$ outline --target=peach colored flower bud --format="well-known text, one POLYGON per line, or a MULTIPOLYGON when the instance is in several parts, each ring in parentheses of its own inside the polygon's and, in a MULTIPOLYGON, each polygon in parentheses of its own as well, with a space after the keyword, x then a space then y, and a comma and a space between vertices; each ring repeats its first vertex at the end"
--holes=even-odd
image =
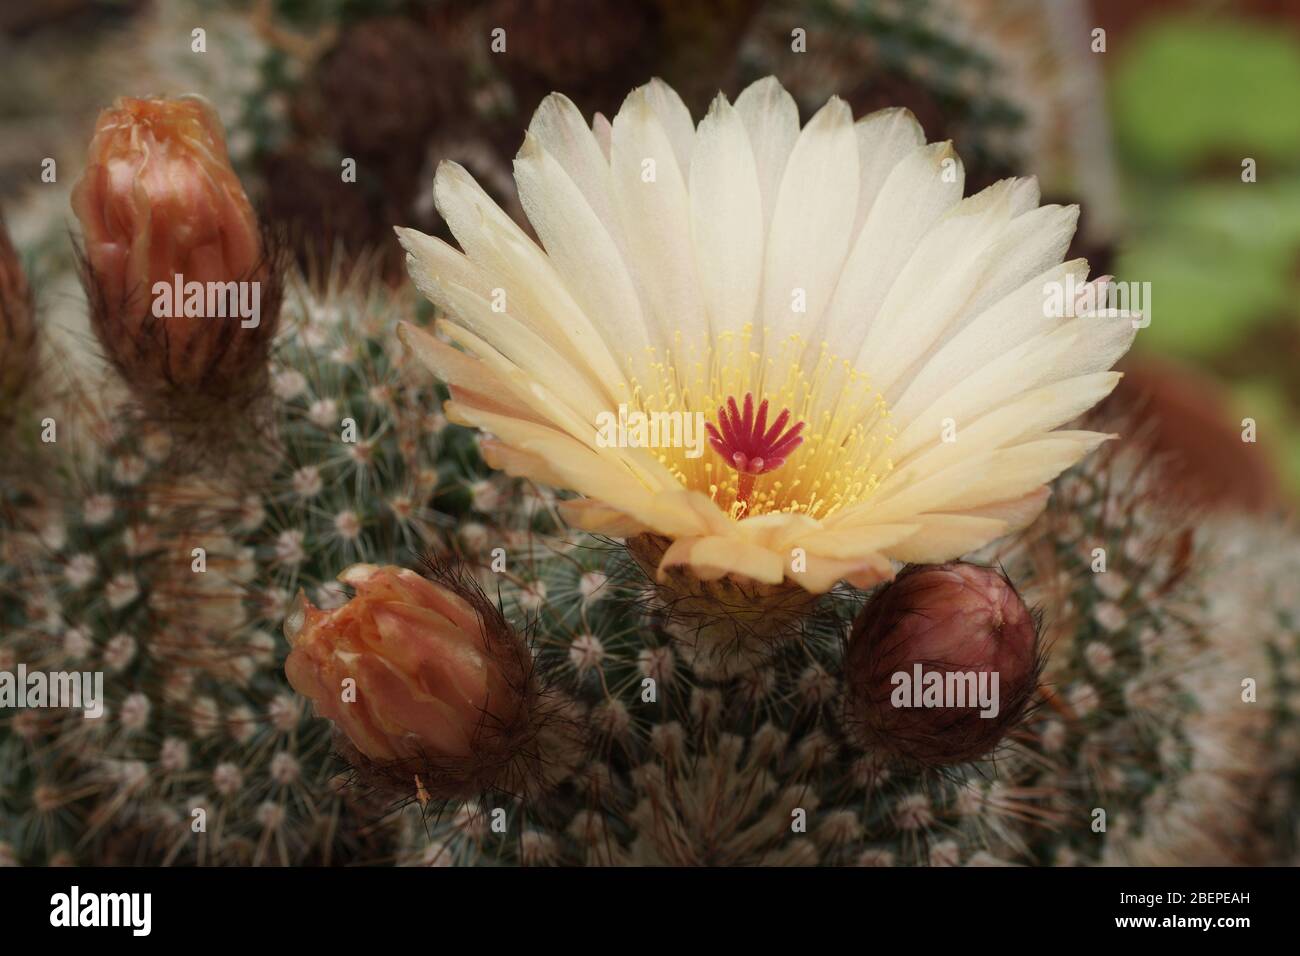
POLYGON ((1038 625, 1009 580, 999 570, 965 563, 909 567, 873 594, 854 622, 845 664, 850 723, 873 745, 898 758, 926 766, 942 766, 973 760, 989 754, 1019 721, 1037 689, 1041 661, 1038 648, 1038 625))
POLYGON ((338 579, 357 590, 354 598, 333 611, 318 610, 302 597, 284 625, 292 650, 285 664, 291 686, 314 702, 318 714, 334 721, 362 759, 352 761, 393 783, 444 798, 467 796, 489 788, 519 787, 519 752, 535 749, 524 744, 537 736, 538 696, 533 686, 530 651, 492 603, 455 574, 442 573, 436 583, 409 569, 361 564, 346 569, 338 579))
POLYGON ((10 240, 4 221, 0 217, 0 425, 3 421, 32 378, 36 355, 37 331, 34 315, 34 302, 16 251, 10 240))
POLYGON ((262 376, 279 309, 278 278, 263 243, 254 211, 229 161, 222 126, 213 108, 197 96, 120 100, 100 114, 90 147, 87 168, 73 190, 72 207, 82 226, 87 286, 95 330, 110 359, 132 386, 150 395, 201 394, 216 396, 246 385, 250 376, 262 376))

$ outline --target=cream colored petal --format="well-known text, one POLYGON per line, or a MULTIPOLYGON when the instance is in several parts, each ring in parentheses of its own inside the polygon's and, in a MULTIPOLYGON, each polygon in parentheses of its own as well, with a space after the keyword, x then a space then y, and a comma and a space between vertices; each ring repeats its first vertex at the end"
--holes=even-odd
POLYGON ((616 205, 627 236, 631 262, 648 314, 659 333, 650 340, 660 350, 675 343, 678 335, 689 345, 703 350, 708 334, 692 246, 690 203, 685 181, 672 157, 673 146, 656 110, 652 107, 652 90, 645 87, 628 96, 613 123, 611 157, 616 205))
POLYGON ((923 238, 893 284, 867 334, 857 359, 859 367, 870 373, 874 386, 891 400, 902 390, 895 386, 910 368, 932 350, 959 316, 980 281, 982 255, 994 247, 1002 226, 1011 221, 1011 181, 1002 181, 955 205, 923 238))
MULTIPOLYGON (((499 375, 478 359, 442 342, 426 331, 405 322, 400 322, 397 331, 398 338, 410 353, 440 380, 452 387, 463 389, 472 394, 492 397, 496 403, 494 411, 539 422, 543 421, 529 410, 530 402, 516 390, 514 383, 499 375)), ((476 404, 483 405, 483 401, 475 400, 476 404)))
MULTIPOLYGON (((1129 348, 1136 333, 1132 319, 1123 317, 1088 316, 1063 320, 1055 329, 1026 343, 1023 351, 1016 347, 971 377, 978 378, 990 386, 990 396, 996 394, 1000 402, 1025 389, 1109 370, 1129 348), (1008 374, 1019 377, 1012 381, 1010 391, 1005 386, 1005 378, 1008 374), (1018 359, 1024 359, 1017 372, 1013 371, 1018 359)), ((983 407, 991 407, 992 403, 984 402, 983 407)))
POLYGON ((609 404, 609 397, 597 395, 589 386, 590 376, 583 373, 548 344, 547 340, 507 312, 495 312, 490 301, 474 290, 483 286, 477 267, 443 244, 437 248, 449 251, 448 261, 473 285, 464 286, 439 271, 439 267, 429 257, 416 261, 408 255, 410 270, 418 288, 443 311, 455 317, 455 322, 467 328, 477 330, 495 349, 504 350, 505 354, 518 357, 531 375, 552 373, 576 384, 578 401, 584 401, 593 409, 609 404))
MULTIPOLYGON (((1020 497, 972 508, 957 513, 975 518, 990 518, 1005 525, 1007 532, 1018 531, 1040 515, 1053 493, 1046 485, 1020 497)), ((846 533, 839 531, 841 527, 870 532, 873 528, 870 501, 860 509, 842 511, 827 523, 827 527, 836 533, 846 533)), ((905 526, 920 531, 920 524, 905 526)), ((894 549, 888 548, 892 555, 894 549)), ((949 558, 939 558, 944 561, 949 558)))
MULTIPOLYGON (((459 326, 444 322, 439 326, 452 341, 477 356, 501 379, 507 382, 529 413, 525 418, 559 430, 588 448, 598 450, 624 469, 645 479, 666 480, 667 472, 643 450, 612 445, 605 447, 601 445, 601 414, 609 414, 613 420, 613 413, 576 412, 570 399, 563 399, 538 379, 524 372, 485 342, 459 326)), ((483 402, 472 392, 457 390, 452 395, 460 405, 472 405, 478 408, 500 414, 500 403, 492 399, 483 402)))
POLYGON ((592 131, 607 163, 610 156, 612 129, 611 123, 603 113, 598 112, 594 114, 592 125, 592 131))
POLYGON ((855 587, 863 589, 869 588, 893 577, 893 566, 884 554, 869 553, 843 559, 834 558, 815 553, 809 553, 806 568, 803 572, 791 575, 791 579, 810 593, 819 594, 830 590, 843 579, 855 587))
POLYGON ((695 126, 688 108, 673 88, 659 78, 654 78, 644 88, 646 101, 653 111, 671 144, 681 178, 685 181, 688 177, 692 157, 695 126))
POLYGON ((821 593, 841 578, 851 577, 861 582, 873 584, 889 576, 893 571, 883 552, 886 546, 906 539, 918 529, 912 525, 882 525, 854 529, 848 533, 827 530, 821 522, 801 514, 769 513, 731 524, 728 534, 747 544, 776 554, 784 561, 787 576, 811 592, 821 593))
POLYGON ((558 486, 563 480, 563 476, 552 470, 544 459, 537 455, 517 450, 495 439, 485 438, 480 441, 480 447, 484 460, 491 469, 502 471, 514 477, 525 477, 547 485, 558 486))
POLYGON ((761 191, 754 157, 740 113, 719 94, 698 129, 690 176, 690 193, 693 248, 699 269, 700 288, 712 335, 738 330, 754 320, 761 287, 764 247, 764 233, 761 191))
POLYGON ((925 144, 925 135, 912 112, 904 108, 890 108, 873 112, 856 121, 854 128, 858 144, 860 175, 858 206, 853 232, 854 236, 858 234, 890 173, 903 158, 925 144))
POLYGON ((1045 289, 1057 284, 1064 285, 1067 281, 1082 282, 1087 273, 1087 261, 1079 259, 1057 266, 1032 279, 988 308, 945 343, 912 379, 899 399, 891 405, 896 420, 905 424, 953 387, 1011 350, 1018 348, 1059 326, 1062 319, 1044 313, 1045 289))
POLYGON ((505 271, 485 233, 485 227, 490 223, 495 223, 507 231, 528 240, 520 227, 510 219, 462 166, 450 161, 443 161, 437 167, 434 186, 435 200, 438 211, 446 221, 454 237, 470 259, 492 272, 505 271))
POLYGON ((920 478, 909 484, 899 483, 893 494, 881 491, 874 502, 873 516, 876 522, 910 521, 915 515, 937 512, 957 512, 1028 494, 1080 460, 1109 436, 1087 433, 1087 438, 1074 434, 1057 432, 1046 438, 1007 448, 971 455, 935 474, 920 478))
POLYGON ((595 534, 602 534, 614 537, 629 537, 649 530, 641 523, 601 502, 590 499, 568 499, 558 503, 558 509, 562 518, 571 526, 595 534))
MULTIPOLYGON (((1074 319, 1066 322, 1053 331, 1038 336, 1012 349, 958 382, 910 421, 905 420, 901 411, 895 416, 900 431, 887 453, 895 462, 904 460, 919 448, 929 445, 944 429, 972 423, 989 411, 1009 402, 1025 392, 1068 377, 1075 378, 1109 368, 1127 346, 1125 335, 1130 342, 1132 329, 1110 329, 1118 335, 1109 338, 1100 319, 1074 319)), ((890 484, 905 480, 895 472, 885 480, 890 484)))
POLYGON ((893 168, 879 192, 846 260, 836 290, 813 339, 824 339, 831 354, 855 362, 868 331, 892 285, 924 236, 947 210, 960 200, 965 174, 949 143, 935 143, 912 151, 893 168), (953 182, 946 181, 943 172, 950 167, 957 173, 953 182), (955 165, 947 168, 944 160, 954 160, 955 165))
POLYGON ((793 98, 774 77, 767 77, 748 86, 737 98, 735 106, 745 125, 755 158, 763 201, 764 234, 771 222, 788 158, 800 134, 799 113, 793 98))
POLYGON ((540 460, 548 471, 546 476, 525 475, 555 486, 589 495, 594 494, 616 506, 626 497, 636 498, 648 493, 647 482, 655 481, 653 475, 635 476, 614 455, 596 452, 575 438, 551 427, 496 413, 469 403, 452 400, 444 406, 450 420, 482 429, 496 436, 499 442, 521 454, 513 459, 516 467, 526 466, 534 460, 540 460))
POLYGON ((659 579, 663 580, 667 569, 679 565, 689 565, 694 573, 703 580, 714 580, 730 573, 739 574, 763 583, 778 584, 784 579, 784 563, 780 555, 730 536, 681 538, 674 541, 664 554, 659 567, 659 579))
POLYGON ((997 240, 979 259, 970 297, 963 309, 973 317, 1035 277, 1061 263, 1076 230, 1079 209, 1077 205, 1064 206, 1050 205, 1041 207, 1015 217, 1003 227, 997 240))
POLYGON ((500 355, 533 382, 527 389, 534 397, 534 403, 543 400, 541 382, 547 383, 546 389, 561 396, 557 401, 585 422, 594 423, 597 415, 610 404, 608 397, 595 391, 590 376, 575 368, 544 339, 514 320, 509 313, 496 312, 491 301, 454 282, 440 281, 428 294, 455 317, 455 321, 445 321, 441 327, 450 335, 454 336, 465 330, 475 337, 474 345, 480 341, 490 346, 492 356, 480 348, 472 349, 484 360, 500 355))
POLYGON ((601 337, 626 371, 641 371, 645 348, 662 343, 648 322, 632 276, 618 246, 570 178, 534 137, 529 136, 515 159, 515 172, 522 204, 551 261, 585 314, 594 317, 601 337))
POLYGON ((973 516, 993 518, 1006 523, 1008 532, 1013 532, 1027 527, 1042 513, 1051 495, 1050 487, 1045 486, 1036 489, 1025 495, 1008 501, 997 502, 974 509, 969 509, 961 513, 973 516))
MULTIPOLYGON (((912 295, 912 307, 929 318, 922 326, 901 331, 904 344, 900 349, 875 343, 876 350, 884 350, 892 357, 890 375, 876 369, 877 381, 888 387, 887 398, 894 399, 910 385, 910 374, 915 375, 952 338, 990 306, 1022 286, 1029 279, 1060 263, 1075 230, 1078 207, 1047 206, 1008 219, 1019 193, 1036 194, 1036 189, 1021 189, 1018 181, 1006 180, 961 205, 979 200, 985 194, 998 190, 997 204, 967 219, 967 235, 951 237, 951 251, 938 250, 936 258, 922 268, 920 279, 931 292, 925 302, 912 295), (933 271, 934 278, 926 284, 925 271, 933 271)), ((908 268, 922 262, 921 249, 908 268)), ((901 299, 905 308, 909 295, 901 299)))
POLYGON ((796 537, 784 543, 785 548, 802 546, 809 554, 815 553, 821 556, 839 559, 850 559, 873 552, 888 552, 891 548, 913 536, 922 528, 921 524, 910 519, 906 523, 888 524, 873 524, 847 530, 822 529, 796 537))
POLYGON ((924 429, 909 429, 907 444, 895 443, 895 470, 881 487, 886 490, 893 485, 895 472, 899 482, 906 482, 908 473, 921 474, 933 473, 971 452, 1003 447, 1040 437, 1079 416, 1110 394, 1122 376, 1116 372, 1101 372, 1070 379, 1033 389, 972 419, 957 411, 949 415, 941 402, 927 414, 934 426, 928 443, 913 447, 924 429), (953 421, 953 441, 945 441, 943 422, 953 421))
POLYGON ((449 419, 483 429, 497 436, 503 443, 544 461, 550 475, 548 483, 594 498, 669 537, 726 531, 729 519, 702 494, 685 490, 649 456, 638 459, 639 472, 634 474, 627 466, 628 459, 619 460, 603 449, 597 453, 558 431, 449 401, 445 406, 449 419))
POLYGON ((574 103, 562 94, 552 93, 545 98, 533 115, 528 131, 554 159, 581 191, 587 203, 617 243, 622 244, 621 230, 613 207, 611 176, 608 157, 574 103))
POLYGON ((888 554, 897 561, 935 563, 950 560, 969 553, 1006 534, 1009 530, 1007 523, 993 518, 951 514, 928 514, 916 517, 914 521, 921 527, 918 533, 910 539, 888 549, 888 554))
POLYGON ((475 253, 467 257, 439 239, 405 228, 396 231, 408 255, 408 269, 422 291, 436 301, 436 279, 452 280, 475 291, 480 297, 503 301, 510 313, 566 356, 575 368, 587 368, 596 382, 608 382, 618 377, 621 371, 594 326, 568 292, 541 250, 483 194, 463 170, 444 173, 440 166, 442 200, 478 225, 461 229, 475 253))
POLYGON ((1134 319, 1124 317, 1092 316, 1082 316, 1066 322, 1061 328, 1070 330, 1081 339, 1081 347, 1062 356, 1047 372, 1044 381, 1078 376, 1109 369, 1129 350, 1137 332, 1134 319))
POLYGON ((840 99, 832 98, 807 124, 792 150, 778 193, 765 253, 762 313, 769 341, 781 342, 792 332, 806 333, 817 326, 837 284, 848 250, 855 217, 859 178, 857 147, 850 107, 840 99))

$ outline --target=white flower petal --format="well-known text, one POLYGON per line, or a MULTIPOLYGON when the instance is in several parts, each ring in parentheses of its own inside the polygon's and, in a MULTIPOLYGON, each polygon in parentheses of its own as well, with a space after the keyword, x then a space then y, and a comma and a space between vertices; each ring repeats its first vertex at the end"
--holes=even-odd
POLYGON ((608 158, 592 130, 586 125, 580 112, 573 102, 561 94, 553 93, 542 100, 529 125, 528 131, 556 161, 582 193, 588 204, 613 238, 620 243, 622 238, 612 199, 612 181, 608 158))
POLYGON ((857 139, 860 170, 858 209, 853 230, 854 237, 858 234, 890 173, 903 158, 925 144, 924 133, 912 112, 904 108, 890 108, 874 112, 858 120, 854 128, 857 139))
MULTIPOLYGON (((939 437, 950 421, 957 429, 976 420, 988 411, 1034 387, 1053 380, 1053 368, 1079 344, 1078 330, 1069 326, 1064 326, 1019 345, 962 380, 955 382, 926 408, 910 420, 898 419, 899 433, 888 454, 897 462, 939 437)), ((891 482, 904 481, 896 471, 885 480, 891 482)))
POLYGON ((646 311, 660 334, 650 342, 660 350, 672 344, 678 332, 689 343, 702 346, 707 340, 708 331, 701 300, 691 239, 690 202, 685 182, 673 158, 670 140, 657 112, 652 107, 651 88, 641 88, 626 99, 613 124, 611 162, 615 187, 615 203, 628 239, 628 246, 646 311))
MULTIPOLYGON (((531 367, 534 371, 526 371, 488 343, 465 329, 452 323, 444 322, 441 327, 451 340, 479 357, 482 362, 529 413, 528 420, 547 424, 561 430, 590 447, 596 446, 596 433, 589 422, 601 409, 600 399, 577 377, 558 365, 550 370, 545 378, 537 377, 535 362, 531 367), (562 389, 566 386, 578 389, 558 394, 541 382, 549 382, 562 389)), ((472 402, 478 406, 495 410, 501 398, 486 390, 485 384, 477 386, 463 386, 472 396, 457 392, 453 397, 463 403, 472 402)), ((463 301, 456 301, 456 308, 463 310, 470 308, 463 301)), ((425 342, 426 354, 437 351, 425 342)))
POLYGON ((659 573, 661 580, 669 568, 681 564, 689 565, 702 580, 717 579, 728 573, 738 573, 757 581, 772 584, 779 584, 786 573, 781 556, 765 549, 740 547, 728 536, 679 538, 668 548, 660 562, 659 573))
POLYGON ((910 539, 890 548, 891 555, 897 560, 906 562, 933 563, 948 560, 954 555, 966 554, 1007 533, 1009 529, 1007 522, 992 518, 964 515, 942 514, 928 514, 915 517, 919 529, 910 539))
POLYGON ((735 107, 744 122, 755 158, 763 200, 763 218, 765 231, 772 219, 787 160, 800 134, 798 109, 792 97, 774 77, 767 77, 748 86, 736 99, 735 107))
POLYGON ((1010 221, 1011 181, 1003 181, 959 202, 925 235, 891 287, 863 343, 858 363, 870 372, 874 386, 889 398, 897 398, 896 387, 906 372, 914 366, 962 314, 981 271, 979 265, 982 255, 993 247, 1002 226, 1010 221))
MULTIPOLYGON (((940 425, 936 424, 931 440, 923 444, 903 446, 901 442, 895 451, 895 470, 882 486, 882 492, 900 481, 906 483, 909 472, 917 476, 932 473, 976 451, 998 448, 1040 437, 1072 420, 1105 398, 1114 388, 1121 376, 1118 372, 1102 372, 1082 376, 1028 391, 972 420, 954 417, 956 439, 948 443, 942 440, 940 425)), ((938 423, 951 416, 943 416, 938 423)))
POLYGON ((765 252, 762 314, 770 341, 782 341, 791 333, 817 326, 838 282, 853 229, 859 183, 857 144, 849 105, 834 97, 807 124, 792 150, 778 194, 765 252))
POLYGON ((693 249, 697 261, 706 266, 699 270, 700 287, 712 334, 737 331, 754 319, 761 288, 764 248, 764 233, 761 189, 753 153, 740 113, 719 94, 698 130, 690 175, 693 249))
POLYGON ((881 492, 874 502, 873 517, 879 522, 893 522, 932 512, 955 512, 1026 494, 1073 465, 1109 436, 1089 433, 1055 433, 1050 437, 1011 447, 963 457, 958 463, 909 483, 898 483, 896 493, 881 492))
POLYGON ((601 408, 609 405, 610 395, 602 390, 602 383, 619 374, 618 369, 593 332, 585 332, 585 321, 575 305, 569 312, 567 325, 556 321, 540 303, 533 303, 531 313, 528 306, 533 288, 529 283, 488 276, 484 270, 440 240, 409 230, 399 230, 399 237, 408 254, 409 271, 423 294, 510 357, 515 357, 522 366, 544 373, 549 370, 548 362, 556 364, 558 375, 578 377, 580 394, 598 397, 601 408), (502 282, 508 308, 503 312, 494 311, 492 281, 502 282), (455 307, 466 295, 473 305, 461 313, 455 307))
POLYGON ((1063 320, 1045 313, 1046 288, 1071 281, 1082 282, 1088 272, 1085 260, 1074 260, 1053 267, 991 305, 943 344, 909 382, 906 389, 892 406, 895 418, 905 423, 952 387, 1007 352, 1058 326, 1063 320))
POLYGON ((970 316, 976 315, 989 305, 1018 288, 1025 282, 1061 261, 1075 233, 1079 210, 1077 206, 1062 206, 1050 205, 1017 215, 1002 228, 995 242, 982 253, 970 278, 972 290, 966 309, 970 316))
POLYGON ((584 313, 599 318, 605 342, 625 369, 629 367, 625 356, 641 356, 647 347, 660 344, 658 332, 649 325, 626 261, 611 235, 565 172, 537 140, 528 135, 514 163, 521 202, 552 263, 584 313))
MULTIPOLYGON (((601 333, 575 300, 547 256, 479 187, 462 167, 446 161, 439 166, 435 180, 435 195, 439 208, 469 260, 492 280, 484 284, 487 292, 498 288, 504 291, 507 305, 538 334, 556 340, 570 357, 587 365, 598 379, 608 382, 618 369, 601 333)), ((423 252, 432 257, 447 245, 425 236, 429 241, 423 252)), ((398 231, 404 242, 422 234, 411 230, 398 231)), ((440 267, 453 268, 453 263, 445 256, 440 267)))
POLYGON ((602 113, 597 112, 593 118, 592 131, 607 162, 609 160, 611 144, 612 126, 607 117, 602 113))
POLYGON ((815 336, 824 340, 829 351, 840 358, 855 361, 875 317, 898 276, 924 236, 941 216, 960 200, 964 175, 959 161, 954 167, 945 167, 944 160, 956 159, 949 142, 928 145, 914 150, 895 166, 884 183, 843 267, 839 283, 815 336), (942 175, 945 168, 955 169, 955 180, 949 183, 942 175))
POLYGON ((674 89, 659 78, 655 78, 642 88, 646 101, 657 117, 670 142, 678 164, 679 173, 683 180, 687 179, 692 156, 695 127, 688 108, 674 89))
POLYGON ((467 390, 476 395, 475 403, 481 403, 476 396, 492 396, 499 404, 495 410, 501 413, 539 422, 528 409, 530 404, 525 397, 516 391, 514 383, 499 376, 482 361, 462 351, 445 344, 423 329, 402 321, 398 329, 398 337, 405 347, 430 371, 451 388, 467 390))

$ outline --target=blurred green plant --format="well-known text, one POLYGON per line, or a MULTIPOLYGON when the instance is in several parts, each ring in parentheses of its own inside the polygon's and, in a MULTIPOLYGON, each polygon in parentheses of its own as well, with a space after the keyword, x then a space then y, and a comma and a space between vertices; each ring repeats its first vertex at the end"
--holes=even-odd
POLYGON ((1134 39, 1115 77, 1114 117, 1122 144, 1142 166, 1165 173, 1191 170, 1208 155, 1220 154, 1235 157, 1244 147, 1261 157, 1293 164, 1300 147, 1300 113, 1295 110, 1296 94, 1300 89, 1300 45, 1289 35, 1262 25, 1194 18, 1172 17, 1158 22, 1134 39))
POLYGON ((1140 348, 1193 361, 1224 378, 1236 396, 1240 412, 1267 424, 1277 460, 1292 490, 1300 491, 1300 274, 1300 110, 1300 41, 1265 25, 1174 16, 1155 23, 1133 39, 1113 77, 1113 114, 1132 218, 1132 232, 1119 251, 1116 272, 1121 278, 1152 283, 1152 324, 1137 340, 1140 348), (1256 182, 1243 181, 1243 163, 1254 160, 1256 182))

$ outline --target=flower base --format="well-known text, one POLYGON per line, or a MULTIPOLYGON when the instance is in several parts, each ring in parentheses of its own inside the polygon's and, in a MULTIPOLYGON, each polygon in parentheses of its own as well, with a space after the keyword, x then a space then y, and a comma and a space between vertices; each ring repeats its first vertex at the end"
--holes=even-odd
POLYGON ((803 623, 813 611, 819 599, 788 578, 775 586, 731 573, 710 581, 699 578, 689 567, 677 566, 660 571, 660 563, 672 541, 659 535, 643 534, 626 540, 627 551, 651 581, 668 620, 668 629, 699 676, 714 679, 726 679, 749 671, 770 659, 779 647, 801 635, 803 623))

